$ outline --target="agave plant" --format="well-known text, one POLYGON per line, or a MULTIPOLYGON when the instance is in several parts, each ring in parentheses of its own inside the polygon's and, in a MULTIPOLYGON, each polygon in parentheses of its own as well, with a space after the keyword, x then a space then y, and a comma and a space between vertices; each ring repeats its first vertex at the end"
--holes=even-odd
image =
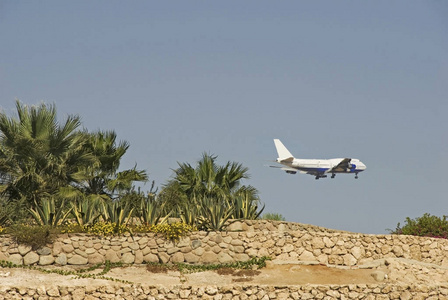
POLYGON ((149 197, 152 195, 148 195, 148 198, 143 197, 141 198, 139 216, 140 219, 143 224, 150 225, 163 224, 168 218, 171 215, 171 211, 163 217, 164 211, 164 203, 161 204, 153 198, 149 197))
POLYGON ((184 202, 177 205, 177 215, 179 216, 183 223, 188 224, 186 225, 196 226, 197 228, 201 228, 204 221, 204 219, 202 215, 202 206, 195 201, 192 203, 188 203, 184 202))
POLYGON ((77 224, 82 226, 94 224, 101 216, 101 214, 98 208, 100 203, 94 199, 84 198, 81 201, 71 202, 72 214, 77 224))
POLYGON ((55 227, 63 223, 67 218, 71 211, 70 207, 67 211, 64 205, 64 201, 62 201, 61 205, 56 209, 55 201, 53 197, 51 198, 46 198, 41 200, 39 205, 35 200, 35 208, 28 209, 31 215, 38 225, 47 225, 55 227))
POLYGON ((101 216, 105 222, 115 223, 115 231, 118 232, 120 228, 127 225, 131 221, 132 217, 133 207, 131 210, 128 205, 123 205, 117 201, 112 201, 114 202, 101 203, 101 216))
POLYGON ((227 225, 230 224, 229 221, 231 218, 233 210, 233 207, 226 205, 226 203, 215 198, 203 197, 201 200, 201 204, 203 221, 201 226, 208 230, 216 231, 220 231, 224 230, 227 225))
POLYGON ((258 207, 258 199, 254 199, 252 192, 248 191, 243 190, 234 197, 231 206, 233 206, 234 210, 232 214, 232 219, 248 219, 253 220, 258 219, 261 215, 265 207, 265 204, 260 210, 258 207))

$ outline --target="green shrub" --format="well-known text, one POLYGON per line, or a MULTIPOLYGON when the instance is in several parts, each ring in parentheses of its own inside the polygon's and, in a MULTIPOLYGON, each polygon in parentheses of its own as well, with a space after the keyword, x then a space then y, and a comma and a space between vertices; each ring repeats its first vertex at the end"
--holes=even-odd
POLYGON ((52 227, 48 225, 42 226, 18 225, 14 225, 9 227, 8 226, 6 233, 9 233, 17 244, 22 244, 26 245, 31 246, 33 250, 36 250, 43 247, 48 244, 52 243, 52 227))
POLYGON ((97 222, 93 224, 84 225, 74 224, 69 224, 65 226, 59 228, 62 233, 84 233, 93 234, 99 236, 105 236, 119 234, 127 232, 130 232, 130 228, 124 224, 118 225, 116 223, 108 222, 97 222))
POLYGON ((264 215, 263 213, 262 219, 267 220, 281 221, 285 221, 285 219, 281 214, 277 213, 265 213, 264 215))
POLYGON ((105 236, 126 233, 124 232, 139 233, 148 233, 150 232, 160 234, 166 238, 172 240, 176 240, 190 232, 198 230, 196 227, 180 222, 169 224, 165 223, 156 225, 148 225, 144 224, 136 225, 121 225, 117 227, 116 223, 108 222, 98 222, 90 225, 69 224, 64 226, 59 227, 60 233, 86 233, 101 236, 105 236))
POLYGON ((195 227, 184 223, 178 222, 179 223, 165 224, 167 223, 155 225, 150 227, 150 232, 158 233, 163 235, 166 238, 172 240, 178 240, 190 232, 197 230, 195 227))
POLYGON ((110 222, 98 222, 93 224, 84 226, 84 232, 101 236, 108 235, 119 234, 127 232, 129 232, 129 230, 127 226, 123 224, 114 223, 110 222))
POLYGON ((447 216, 443 216, 442 218, 425 213, 422 217, 419 217, 415 219, 406 218, 405 224, 402 228, 399 223, 394 231, 391 231, 392 234, 398 234, 419 236, 423 236, 437 238, 448 238, 448 223, 447 216))

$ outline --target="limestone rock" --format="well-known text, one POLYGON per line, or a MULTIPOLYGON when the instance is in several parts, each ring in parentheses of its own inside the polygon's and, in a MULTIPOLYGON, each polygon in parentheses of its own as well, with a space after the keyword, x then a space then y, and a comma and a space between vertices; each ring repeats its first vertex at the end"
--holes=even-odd
POLYGON ((114 250, 110 249, 108 251, 107 249, 105 256, 105 260, 107 260, 113 263, 119 262, 120 260, 117 254, 114 250))
POLYGON ((404 253, 403 248, 398 246, 394 246, 392 249, 392 250, 396 256, 397 257, 403 257, 404 253))
POLYGON ((299 260, 302 261, 316 261, 316 259, 312 253, 306 250, 305 251, 304 250, 300 256, 299 255, 299 260))
POLYGON ((99 254, 100 253, 94 253, 90 255, 89 255, 87 259, 89 264, 95 264, 104 263, 105 261, 104 256, 99 254))
POLYGON ((60 241, 56 241, 55 243, 54 241, 53 247, 52 254, 55 256, 59 255, 62 251, 62 245, 63 245, 60 241))
POLYGON ((135 253, 135 257, 134 264, 139 264, 143 263, 143 252, 141 250, 137 250, 135 253))
POLYGON ((376 281, 381 282, 385 280, 386 278, 386 273, 382 271, 378 270, 373 272, 372 271, 371 275, 376 281))
POLYGON ((219 263, 223 264, 230 263, 234 262, 233 258, 229 255, 226 253, 222 253, 218 254, 218 259, 219 263))
POLYGON ((23 259, 21 255, 19 254, 13 254, 9 256, 6 260, 14 264, 18 265, 22 265, 23 263, 23 259))
POLYGON ((96 249, 92 248, 86 248, 85 252, 87 255, 91 255, 97 252, 96 249))
POLYGON ((192 253, 186 253, 185 255, 184 253, 184 258, 185 262, 190 263, 195 263, 199 262, 199 256, 196 255, 192 253))
POLYGON ((73 265, 84 265, 88 263, 88 259, 85 257, 76 254, 67 260, 67 262, 68 264, 73 265))
POLYGON ((159 253, 158 252, 158 257, 160 262, 163 263, 168 263, 170 259, 170 257, 167 253, 163 252, 159 253))
POLYGON ((159 259, 157 255, 153 254, 148 254, 144 256, 143 259, 144 262, 149 262, 158 263, 159 261, 159 259))
POLYGON ((28 253, 23 257, 24 266, 25 265, 31 265, 37 263, 39 260, 39 255, 33 251, 32 251, 28 253))
POLYGON ((60 295, 59 291, 57 287, 51 287, 51 288, 47 290, 47 295, 53 297, 59 297, 60 295))
POLYGON ((70 244, 66 244, 62 245, 62 250, 66 253, 70 253, 74 251, 74 247, 70 244))
POLYGON ((2 252, 0 252, 0 260, 8 261, 8 257, 2 252))
POLYGON ((241 222, 239 221, 235 222, 234 222, 228 226, 227 225, 227 230, 230 231, 243 231, 243 226, 241 222))
POLYGON ((350 254, 346 254, 346 256, 345 254, 343 258, 344 260, 344 265, 349 266, 351 266, 356 265, 357 261, 355 257, 350 254))
POLYGON ((170 262, 175 263, 183 263, 184 261, 184 254, 180 252, 175 253, 172 257, 171 256, 170 262))
POLYGON ((335 244, 330 238, 326 237, 325 237, 323 238, 323 242, 324 242, 326 247, 329 248, 331 248, 336 245, 335 244))
POLYGON ((356 260, 357 258, 357 260, 361 258, 365 253, 365 251, 359 247, 356 246, 351 249, 351 253, 356 260))
POLYGON ((55 262, 56 264, 61 265, 63 266, 67 264, 67 257, 65 253, 61 253, 56 257, 55 262))
POLYGON ((143 237, 138 240, 138 244, 144 246, 148 243, 148 239, 147 237, 143 237))
POLYGON ((27 245, 19 245, 18 248, 19 253, 23 256, 30 252, 32 249, 32 247, 27 245))
POLYGON ((202 255, 201 260, 203 263, 208 264, 215 263, 217 261, 218 255, 213 252, 210 251, 206 252, 202 255))
POLYGON ((325 243, 323 241, 320 237, 314 237, 311 242, 313 248, 316 249, 323 249, 325 247, 325 243))
POLYGON ((39 265, 50 265, 54 263, 55 259, 52 255, 41 255, 39 259, 39 265))
POLYGON ((40 255, 50 255, 51 253, 51 249, 48 247, 43 247, 39 249, 36 252, 40 255))
POLYGON ((76 254, 85 258, 89 257, 88 256, 88 254, 86 252, 79 249, 77 249, 73 252, 76 254))
POLYGON ((250 258, 247 254, 243 253, 239 254, 235 254, 233 257, 233 260, 236 261, 248 261, 250 258))
POLYGON ((123 255, 121 259, 121 263, 122 262, 126 264, 133 264, 135 260, 135 256, 131 253, 130 252, 123 254, 123 255))

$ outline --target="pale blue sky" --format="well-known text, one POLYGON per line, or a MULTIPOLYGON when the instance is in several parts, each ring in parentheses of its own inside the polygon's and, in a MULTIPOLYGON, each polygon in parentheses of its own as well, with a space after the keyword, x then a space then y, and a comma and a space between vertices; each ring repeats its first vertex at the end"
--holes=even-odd
POLYGON ((426 212, 440 216, 448 212, 448 2, 444 1, 63 1, 34 1, 0 0, 0 108, 11 115, 15 113, 15 98, 29 105, 41 102, 55 103, 61 120, 69 114, 80 114, 85 127, 91 131, 99 129, 116 131, 120 139, 129 141, 131 146, 122 163, 122 168, 131 168, 136 162, 160 186, 169 179, 178 162, 195 163, 204 151, 218 155, 218 162, 237 161, 248 167, 252 178, 244 182, 258 188, 267 212, 280 213, 290 221, 364 233, 385 233, 407 217, 416 218, 426 212), (272 138, 279 138, 297 158, 356 157, 368 166, 357 181, 350 174, 319 180, 307 175, 289 175, 279 170, 265 167, 277 157, 272 138))

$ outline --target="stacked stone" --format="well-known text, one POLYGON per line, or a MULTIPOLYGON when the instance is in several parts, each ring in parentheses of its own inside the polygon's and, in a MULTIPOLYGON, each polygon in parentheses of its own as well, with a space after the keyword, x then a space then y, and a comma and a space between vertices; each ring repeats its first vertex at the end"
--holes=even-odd
POLYGON ((159 286, 137 285, 129 285, 121 286, 117 285, 76 287, 58 287, 20 288, 0 287, 0 299, 61 299, 65 300, 98 299, 218 299, 226 300, 249 299, 255 300, 282 299, 363 299, 367 300, 382 299, 400 299, 404 300, 417 299, 448 299, 448 287, 421 285, 351 284, 349 285, 320 285, 286 286, 243 285, 221 286, 203 286, 199 287, 180 285, 165 287, 159 286))
POLYGON ((59 236, 54 243, 35 251, 28 246, 14 244, 8 236, 1 236, 0 260, 5 260, 20 265, 84 265, 102 263, 107 260, 113 262, 122 262, 126 264, 139 264, 149 262, 174 263, 182 262, 195 264, 226 263, 246 261, 252 257, 261 257, 266 256, 277 260, 311 262, 333 265, 353 266, 384 258, 406 258, 448 267, 448 240, 396 235, 370 235, 322 230, 311 225, 310 230, 290 230, 294 225, 286 226, 284 222, 273 223, 271 230, 268 222, 259 222, 257 231, 253 222, 236 222, 231 225, 228 232, 194 232, 176 242, 170 241, 153 233, 104 237, 81 234, 67 234, 59 236))
POLYGON ((438 266, 440 265, 418 262, 414 260, 400 259, 392 259, 390 258, 385 260, 385 264, 389 271, 388 277, 390 282, 398 282, 411 284, 417 282, 421 285, 433 285, 437 284, 442 285, 446 285, 448 282, 448 267, 438 266))
POLYGON ((296 231, 319 232, 323 232, 330 233, 341 232, 350 233, 345 231, 330 229, 314 225, 283 221, 263 220, 242 220, 240 221, 233 221, 229 224, 228 229, 230 231, 247 231, 251 232, 258 231, 278 231, 282 232, 287 231, 296 231))
POLYGON ((448 240, 425 238, 410 236, 384 235, 370 235, 339 233, 311 233, 300 231, 293 232, 268 232, 246 233, 245 237, 241 237, 247 247, 246 252, 250 256, 268 256, 282 260, 313 261, 324 264, 352 266, 383 258, 391 257, 396 258, 401 257, 431 263, 443 265, 448 265, 448 240))

